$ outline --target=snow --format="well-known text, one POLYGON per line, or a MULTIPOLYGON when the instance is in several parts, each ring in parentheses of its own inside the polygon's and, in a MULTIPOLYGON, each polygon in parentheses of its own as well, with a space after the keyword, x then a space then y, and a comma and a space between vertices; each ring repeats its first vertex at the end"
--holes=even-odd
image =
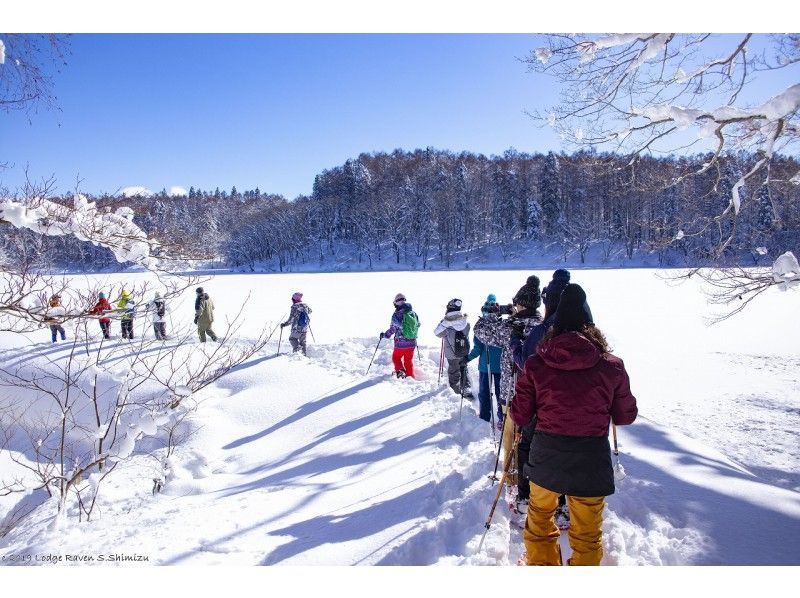
POLYGON ((777 258, 773 264, 772 271, 774 280, 779 283, 785 283, 781 287, 785 289, 791 284, 796 284, 800 279, 800 266, 797 259, 792 252, 786 252, 777 258))
POLYGON ((110 249, 119 263, 130 262, 151 269, 157 267, 157 260, 150 256, 151 244, 145 232, 133 222, 134 211, 127 207, 120 207, 113 213, 99 212, 95 203, 90 201, 84 196, 79 194, 74 197, 72 209, 43 198, 32 198, 23 202, 8 199, 0 200, 0 216, 16 228, 26 228, 36 233, 51 236, 73 235, 80 240, 89 242, 110 249))
POLYGON ((153 195, 152 191, 143 186, 129 186, 122 189, 121 193, 123 197, 135 197, 139 196, 144 197, 149 197, 153 195))
POLYGON ((535 53, 536 59, 540 61, 543 64, 545 64, 549 61, 553 54, 552 51, 547 48, 536 48, 535 53))
POLYGON ((178 186, 171 186, 169 189, 168 195, 172 197, 188 197, 188 192, 184 187, 178 186))
POLYGON ((2 39, 0 39, 0 65, 4 64, 6 55, 5 49, 5 45, 2 39))
POLYGON ((800 84, 795 84, 790 87, 752 111, 757 114, 763 114, 767 120, 775 121, 786 117, 796 111, 800 108, 800 84))
MULTIPOLYGON (((492 472, 496 450, 489 425, 477 418, 475 403, 461 401, 438 378, 440 341, 432 333, 451 297, 462 298, 465 312, 475 314, 489 291, 507 302, 532 272, 547 282, 553 271, 493 271, 243 275, 219 275, 202 285, 216 302, 218 335, 250 291, 254 298, 244 309, 248 329, 271 328, 285 317, 292 293, 299 290, 314 311, 308 358, 286 354, 289 343, 273 338, 263 352, 191 398, 181 385, 174 393, 198 405, 188 416, 189 433, 169 458, 159 449, 168 474, 161 493, 153 494, 153 479, 164 474, 161 463, 139 447, 165 421, 160 413, 125 422, 126 439, 117 469, 99 487, 99 517, 78 523, 74 500, 57 522, 55 501, 39 494, 25 496, 25 506, 36 510, 0 540, 0 555, 91 555, 126 554, 147 555, 150 565, 513 565, 523 550, 521 535, 501 502, 480 552, 476 552, 496 489, 485 477, 492 472), (364 374, 381 332, 387 328, 395 293, 406 294, 422 321, 417 380, 392 379, 390 342, 382 341, 369 374, 364 374)), ((641 415, 633 425, 618 428, 620 462, 627 474, 607 503, 604 524, 605 565, 800 565, 800 405, 797 284, 784 293, 772 288, 760 296, 758 306, 710 328, 705 323, 711 309, 699 291, 700 279, 676 286, 663 279, 664 271, 640 270, 572 270, 572 280, 586 288, 594 316, 628 370, 641 415)), ((66 360, 71 344, 50 346, 47 329, 26 336, 0 334, 1 367, 47 368, 66 360)), ((70 285, 139 283, 153 275, 136 274, 76 277, 70 285)), ((9 457, 30 458, 22 443, 0 453, 0 479, 10 479, 20 470, 9 457)), ((171 328, 193 318, 193 290, 171 303, 171 328)), ((131 366, 120 359, 102 383, 123 382, 131 366)), ((0 497, 0 520, 13 509, 20 496, 0 497)), ((780 256, 781 272, 797 272, 797 262, 780 256)), ((139 318, 136 333, 153 335, 148 321, 139 318)), ((29 411, 32 421, 43 413, 41 402, 29 411)), ((0 386, 0 403, 11 399, 0 386)), ((179 350, 200 351, 197 344, 179 350)))

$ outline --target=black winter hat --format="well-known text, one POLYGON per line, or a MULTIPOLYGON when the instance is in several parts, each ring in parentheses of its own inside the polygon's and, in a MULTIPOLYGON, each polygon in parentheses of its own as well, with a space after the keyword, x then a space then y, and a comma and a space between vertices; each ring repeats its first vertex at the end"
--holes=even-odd
POLYGON ((592 323, 591 317, 587 312, 586 292, 579 285, 575 284, 568 284, 561 293, 560 300, 555 316, 553 328, 560 332, 569 331, 581 331, 585 325, 592 323))
POLYGON ((460 311, 462 306, 462 300, 455 298, 448 302, 446 309, 448 312, 453 311, 460 311))
POLYGON ((202 287, 197 287, 196 292, 198 294, 203 294, 204 290, 202 287))
POLYGON ((554 271, 552 280, 542 292, 542 297, 546 308, 552 313, 558 305, 561 294, 564 288, 569 284, 570 274, 568 270, 562 269, 558 269, 554 271))
POLYGON ((536 309, 541 305, 540 284, 539 277, 532 275, 527 278, 526 283, 519 290, 512 300, 514 304, 522 306, 531 309, 536 309))

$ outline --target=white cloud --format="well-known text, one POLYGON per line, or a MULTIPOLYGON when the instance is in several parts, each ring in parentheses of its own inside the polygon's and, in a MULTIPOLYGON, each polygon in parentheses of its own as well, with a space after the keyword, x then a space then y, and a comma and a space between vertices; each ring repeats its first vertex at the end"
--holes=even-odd
POLYGON ((182 196, 188 196, 188 193, 186 189, 180 186, 173 186, 169 188, 168 195, 173 197, 182 196))

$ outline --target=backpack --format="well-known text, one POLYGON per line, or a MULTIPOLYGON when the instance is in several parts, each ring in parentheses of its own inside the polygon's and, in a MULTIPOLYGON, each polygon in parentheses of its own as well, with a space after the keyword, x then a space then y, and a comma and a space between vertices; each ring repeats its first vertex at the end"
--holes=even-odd
POLYGON ((155 301, 156 311, 157 314, 159 318, 163 318, 165 314, 165 305, 164 301, 155 301))
POLYGON ((459 330, 455 330, 454 341, 453 346, 453 350, 456 357, 464 357, 469 354, 470 347, 469 340, 467 336, 463 331, 459 330))
POLYGON ((417 314, 411 310, 407 310, 403 316, 401 330, 403 337, 410 340, 415 340, 417 337, 420 324, 417 314))
POLYGON ((301 310, 297 322, 297 326, 298 330, 303 331, 309 326, 310 320, 309 316, 306 310, 301 310))

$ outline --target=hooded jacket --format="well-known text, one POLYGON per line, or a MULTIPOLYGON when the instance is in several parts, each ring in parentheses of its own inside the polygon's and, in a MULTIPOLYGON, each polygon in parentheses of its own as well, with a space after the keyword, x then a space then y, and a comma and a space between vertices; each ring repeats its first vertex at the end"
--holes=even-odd
POLYGON ((310 325, 310 315, 313 311, 309 306, 302 302, 292 303, 289 316, 284 324, 288 325, 291 324, 291 328, 290 337, 298 338, 307 331, 310 325), (300 316, 303 311, 308 315, 308 324, 304 327, 300 326, 300 316))
POLYGON ((197 324, 198 328, 203 329, 209 329, 214 321, 214 304, 207 293, 203 295, 203 296, 196 312, 197 324))
POLYGON ((512 351, 510 346, 512 338, 512 328, 515 323, 522 323, 524 327, 524 334, 527 335, 534 326, 542 321, 540 315, 536 310, 528 310, 507 318, 501 318, 492 313, 478 319, 474 329, 475 337, 484 343, 502 349, 500 367, 501 373, 499 402, 506 406, 514 397, 514 374, 520 370, 514 365, 512 351))
POLYGON ((391 318, 390 328, 384 334, 387 339, 394 335, 394 348, 403 348, 416 347, 417 343, 416 339, 407 339, 402 334, 402 323, 404 315, 408 311, 414 311, 410 303, 405 302, 396 308, 391 318))
POLYGON ((526 426, 535 416, 537 420, 528 463, 524 469, 526 477, 536 484, 554 492, 575 496, 605 496, 614 493, 614 483, 608 438, 609 424, 624 425, 634 422, 638 413, 635 397, 631 393, 629 379, 622 360, 609 353, 604 353, 586 337, 577 332, 565 332, 539 345, 537 353, 526 360, 524 371, 517 381, 516 396, 510 410, 511 417, 520 426, 526 426))
MULTIPOLYGON (((100 298, 97 302, 91 309, 88 313, 91 315, 102 315, 107 312, 112 311, 112 307, 109 301, 105 298, 100 298)), ((108 317, 100 317, 99 321, 103 323, 108 323, 112 320, 108 317)))
POLYGON ((445 317, 437 326, 433 332, 436 336, 444 339, 444 352, 445 358, 449 360, 460 359, 467 355, 456 356, 454 348, 456 331, 461 331, 469 340, 470 325, 467 321, 467 314, 460 311, 451 311, 446 313, 445 317))

